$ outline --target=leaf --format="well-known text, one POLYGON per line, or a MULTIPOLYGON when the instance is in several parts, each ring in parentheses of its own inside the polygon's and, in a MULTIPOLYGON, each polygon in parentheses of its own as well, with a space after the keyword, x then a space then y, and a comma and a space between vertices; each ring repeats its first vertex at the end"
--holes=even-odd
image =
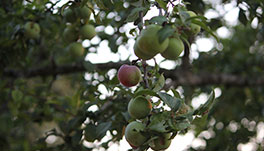
POLYGON ((153 89, 154 92, 158 92, 159 91, 164 87, 165 83, 165 79, 163 75, 164 74, 161 74, 156 84, 155 83, 155 87, 153 89))
POLYGON ((97 130, 95 125, 91 124, 87 124, 85 128, 85 140, 91 142, 95 141, 97 138, 96 130, 97 130))
POLYGON ((194 120, 192 121, 192 125, 196 126, 195 127, 195 131, 196 131, 195 135, 201 134, 199 133, 201 132, 206 128, 208 120, 208 114, 204 115, 206 116, 196 116, 194 120))
POLYGON ((179 98, 181 98, 179 92, 174 89, 171 89, 172 93, 173 91, 174 97, 179 98))
POLYGON ((19 90, 13 90, 11 95, 12 95, 13 100, 16 101, 20 101, 23 97, 23 93, 19 90))
POLYGON ((153 115, 152 117, 151 115, 150 124, 148 126, 149 129, 153 131, 160 132, 165 132, 169 131, 165 128, 169 127, 166 125, 166 120, 168 119, 169 113, 170 112, 164 112, 162 113, 153 115))
POLYGON ((180 107, 181 105, 181 100, 177 98, 173 97, 170 95, 166 93, 162 92, 159 92, 157 93, 163 102, 169 106, 172 110, 172 111, 176 112, 180 107))
POLYGON ((100 123, 96 129, 96 135, 98 139, 100 139, 104 137, 107 131, 111 128, 112 124, 112 122, 103 122, 105 123, 100 123))
POLYGON ((138 18, 139 14, 139 12, 146 10, 148 10, 144 7, 136 7, 138 8, 134 8, 128 16, 126 20, 126 22, 133 22, 138 18))
POLYGON ((103 10, 108 10, 108 9, 104 4, 102 1, 103 0, 96 0, 96 3, 99 8, 103 10))
POLYGON ((79 144, 81 139, 83 135, 83 130, 77 130, 71 140, 73 142, 71 143, 75 145, 79 144))
POLYGON ((211 107, 215 99, 215 95, 214 91, 212 91, 208 98, 208 100, 206 101, 207 102, 201 105, 194 111, 193 115, 202 115, 206 114, 211 107))
POLYGON ((134 32, 135 33, 137 33, 136 30, 138 28, 132 28, 129 32, 130 35, 135 36, 134 32))
POLYGON ((192 16, 194 17, 190 17, 185 20, 185 22, 191 21, 192 20, 199 19, 203 21, 204 22, 208 21, 207 20, 207 18, 203 16, 192 16))
POLYGON ((145 89, 137 91, 134 95, 134 97, 141 95, 148 95, 153 96, 157 96, 156 92, 153 91, 149 89, 145 89))
POLYGON ((162 0, 155 0, 159 5, 159 6, 165 10, 167 10, 166 6, 167 4, 162 0))
POLYGON ((150 130, 151 130, 158 132, 162 132, 160 133, 165 132, 167 132, 165 124, 165 121, 160 121, 162 122, 152 123, 148 126, 150 130))
POLYGON ((175 31, 175 29, 170 26, 166 26, 162 28, 158 31, 159 41, 159 43, 161 43, 167 38, 173 35, 175 31))
POLYGON ((247 25, 248 21, 248 20, 245 14, 244 10, 240 9, 239 12, 239 17, 238 18, 240 22, 244 25, 247 25))
POLYGON ((167 18, 164 16, 156 16, 152 17, 150 20, 146 21, 150 24, 152 24, 156 23, 160 25, 161 25, 165 22, 167 22, 167 18))
POLYGON ((204 22, 197 20, 192 20, 192 23, 196 24, 200 26, 207 32, 214 37, 217 41, 218 43, 219 41, 218 37, 213 33, 213 32, 204 22))

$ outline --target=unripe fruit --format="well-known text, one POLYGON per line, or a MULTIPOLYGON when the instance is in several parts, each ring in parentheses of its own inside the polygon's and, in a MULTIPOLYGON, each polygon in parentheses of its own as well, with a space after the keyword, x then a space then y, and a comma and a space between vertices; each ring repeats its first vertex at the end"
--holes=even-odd
POLYGON ((31 22, 28 22, 24 25, 25 35, 27 38, 38 38, 40 35, 40 28, 39 24, 29 21, 31 22))
POLYGON ((155 55, 156 54, 152 55, 149 55, 144 53, 138 46, 137 40, 136 43, 134 45, 134 52, 137 57, 144 60, 148 60, 154 57, 155 55))
POLYGON ((152 105, 150 101, 144 97, 143 96, 139 96, 135 98, 130 101, 128 105, 128 111, 131 117, 135 118, 136 119, 141 119, 146 117, 150 114, 152 107, 152 105))
POLYGON ((165 58, 171 60, 176 60, 182 52, 184 49, 184 45, 182 41, 178 38, 170 38, 169 40, 169 44, 166 50, 160 54, 165 58))
POLYGON ((139 146, 143 144, 147 139, 148 138, 143 135, 142 135, 141 131, 144 131, 145 127, 146 126, 141 123, 137 121, 132 121, 134 122, 129 123, 126 128, 125 131, 125 137, 128 143, 132 145, 134 148, 139 146))
MULTIPOLYGON (((190 25, 191 31, 194 35, 198 34, 200 32, 201 28, 199 25, 192 23, 190 25)), ((196 13, 195 13, 192 11, 187 11, 187 13, 188 13, 190 17, 194 17, 197 16, 196 13)))
POLYGON ((77 30, 73 27, 71 26, 69 26, 65 28, 63 32, 63 38, 65 42, 72 42, 77 40, 78 38, 77 30))
POLYGON ((77 16, 81 18, 82 19, 90 20, 89 19, 91 14, 91 10, 86 6, 82 6, 84 7, 80 7, 76 9, 77 16))
POLYGON ((167 48, 169 41, 169 40, 167 37, 161 44, 159 41, 158 31, 163 27, 159 25, 155 25, 153 24, 148 26, 147 25, 146 29, 142 30, 141 34, 138 38, 138 43, 137 43, 140 50, 145 54, 147 54, 151 56, 154 56, 159 53, 163 52, 167 48))
POLYGON ((64 10, 63 15, 64 16, 66 21, 72 23, 74 23, 77 19, 76 15, 74 11, 75 10, 73 10, 69 8, 64 10))
POLYGON ((123 65, 119 68, 118 73, 118 78, 121 84, 127 87, 131 87, 137 85, 141 80, 141 72, 137 66, 131 65, 123 65))
POLYGON ((88 24, 83 26, 82 26, 80 30, 80 35, 81 33, 82 38, 91 40, 96 34, 96 33, 95 29, 93 25, 88 24))
POLYGON ((84 51, 84 49, 81 43, 77 42, 73 42, 75 43, 71 43, 69 46, 69 51, 73 57, 79 57, 83 55, 84 51))
POLYGON ((153 140, 153 143, 152 141, 150 145, 151 149, 153 149, 155 151, 163 150, 167 149, 170 145, 171 144, 171 140, 170 138, 171 134, 169 133, 165 133, 167 134, 163 134, 156 139, 153 140))

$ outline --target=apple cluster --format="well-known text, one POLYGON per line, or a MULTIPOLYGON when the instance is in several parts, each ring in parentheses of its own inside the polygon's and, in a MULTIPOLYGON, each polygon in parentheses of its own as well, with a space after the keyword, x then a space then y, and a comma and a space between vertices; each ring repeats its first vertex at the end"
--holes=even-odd
MULTIPOLYGON (((145 119, 146 118, 151 114, 152 106, 151 99, 142 95, 140 95, 134 98, 133 98, 129 101, 127 109, 130 116, 130 117, 135 120, 131 122, 126 126, 125 131, 125 137, 127 141, 131 146, 133 148, 137 148, 142 145, 146 143, 149 138, 154 136, 146 135, 145 136, 146 130, 146 126, 141 120, 145 119)), ((118 71, 118 78, 121 84, 127 87, 130 87, 135 86, 141 81, 142 77, 140 69, 137 66, 133 65, 127 65, 125 64, 120 67, 118 71)), ((170 140, 171 134, 169 133, 159 133, 154 135, 157 137, 147 144, 155 151, 167 149, 170 146, 171 142, 171 138, 170 140)))
POLYGON ((88 23, 91 15, 91 10, 92 6, 88 2, 87 5, 81 6, 72 5, 67 8, 65 8, 63 12, 63 16, 67 23, 67 27, 64 29, 63 34, 63 40, 70 45, 67 46, 69 51, 73 57, 78 57, 83 56, 84 52, 84 49, 82 45, 79 41, 77 40, 82 39, 82 40, 87 39, 91 40, 96 34, 95 27, 91 24, 88 23))
MULTIPOLYGON (((172 60, 176 60, 182 52, 184 49, 184 45, 182 41, 178 35, 174 35, 171 37, 167 38, 161 42, 158 40, 160 40, 158 34, 159 30, 163 27, 155 24, 151 24, 146 27, 146 28, 142 30, 134 45, 134 52, 137 57, 144 60, 148 60, 152 58, 158 54, 159 52, 165 59, 172 60)), ((200 31, 200 26, 192 23, 190 25, 190 29, 191 33, 195 35, 199 33, 200 31)), ((195 17, 196 15, 195 13, 191 11, 187 11, 190 17, 195 17)))

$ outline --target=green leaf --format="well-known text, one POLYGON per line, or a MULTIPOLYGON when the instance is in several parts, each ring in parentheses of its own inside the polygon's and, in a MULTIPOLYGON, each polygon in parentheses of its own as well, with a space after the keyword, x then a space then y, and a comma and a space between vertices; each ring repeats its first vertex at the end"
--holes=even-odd
POLYGON ((150 124, 148 126, 149 129, 153 131, 160 132, 165 132, 169 131, 167 129, 168 125, 167 127, 166 122, 167 118, 168 120, 169 112, 165 112, 157 114, 156 114, 152 116, 151 115, 150 124))
POLYGON ((167 10, 166 6, 167 4, 162 0, 155 0, 159 5, 159 6, 165 10, 167 10))
POLYGON ((218 37, 213 33, 213 32, 204 22, 197 20, 192 20, 192 23, 196 24, 200 26, 207 32, 214 37, 217 41, 218 43, 219 41, 218 37))
POLYGON ((174 129, 176 131, 180 131, 185 129, 191 126, 191 124, 186 120, 182 120, 178 121, 177 119, 177 121, 173 119, 170 119, 168 122, 168 123, 172 129, 174 129))
POLYGON ((194 120, 192 121, 192 125, 196 125, 195 126, 196 135, 200 134, 200 132, 202 132, 207 125, 208 121, 208 114, 207 114, 203 116, 196 116, 194 120))
POLYGON ((108 10, 108 9, 104 4, 102 1, 103 0, 96 0, 96 3, 99 8, 103 10, 108 10))
POLYGON ((176 112, 180 107, 181 105, 181 100, 170 95, 166 93, 162 92, 158 92, 157 94, 159 95, 160 99, 172 109, 172 111, 176 112))
POLYGON ((134 8, 128 16, 126 20, 126 22, 134 22, 139 16, 139 12, 147 10, 145 7, 136 7, 138 8, 134 8))
POLYGON ((77 130, 73 136, 71 140, 72 142, 72 144, 77 145, 79 144, 83 135, 83 130, 77 130))
POLYGON ((165 124, 165 121, 160 121, 162 122, 157 121, 159 122, 152 122, 148 127, 149 129, 153 131, 159 132, 163 133, 161 132, 167 132, 165 124))
POLYGON ((100 123, 96 129, 96 134, 98 139, 99 138, 100 139, 104 137, 107 131, 110 130, 111 126, 112 126, 112 122, 103 122, 105 123, 100 123))
POLYGON ((156 92, 153 91, 149 89, 145 89, 137 91, 134 95, 134 97, 141 95, 148 95, 153 96, 157 96, 156 92))
POLYGON ((18 101, 22 100, 23 96, 23 93, 19 90, 13 90, 11 94, 14 101, 18 101))
POLYGON ((215 95, 214 91, 212 91, 208 98, 207 102, 201 105, 200 104, 200 108, 199 106, 194 112, 193 115, 202 115, 206 114, 213 104, 213 103, 215 99, 215 95))
POLYGON ((156 84, 155 83, 155 87, 153 89, 154 92, 158 92, 159 91, 164 87, 165 83, 165 79, 163 75, 164 74, 161 74, 156 84))
POLYGON ((87 124, 85 128, 85 139, 86 141, 91 142, 95 141, 97 138, 96 130, 97 130, 95 125, 91 124, 87 124))
POLYGON ((168 25, 162 28, 158 31, 159 41, 159 43, 161 43, 165 40, 167 40, 165 39, 173 35, 175 31, 175 29, 168 25))
POLYGON ((172 93, 173 91, 174 97, 179 98, 181 98, 179 92, 174 89, 171 89, 172 93))
POLYGON ((167 22, 167 18, 164 16, 156 16, 152 17, 150 20, 146 21, 150 24, 152 24, 156 23, 160 25, 161 25, 165 22, 167 22))
POLYGON ((247 25, 248 21, 248 20, 245 14, 244 10, 240 9, 239 12, 239 18, 238 18, 241 23, 245 25, 247 25))

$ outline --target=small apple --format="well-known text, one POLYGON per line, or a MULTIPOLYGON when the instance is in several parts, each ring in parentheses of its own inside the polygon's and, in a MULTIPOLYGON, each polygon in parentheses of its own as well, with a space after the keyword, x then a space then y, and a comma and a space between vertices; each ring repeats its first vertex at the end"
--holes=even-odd
POLYGON ((131 100, 130 101, 128 105, 128 112, 130 115, 132 117, 136 119, 141 119, 147 117, 150 113, 152 108, 152 104, 151 104, 150 100, 149 100, 146 98, 142 96, 139 96, 131 100))
POLYGON ((165 58, 171 60, 176 60, 182 52, 184 49, 184 45, 182 41, 178 38, 170 38, 169 40, 169 44, 166 50, 160 54, 165 58))
POLYGON ((158 138, 153 140, 150 144, 151 149, 155 150, 153 151, 158 151, 167 149, 170 145, 171 143, 171 138, 170 140, 171 135, 170 133, 167 133, 160 135, 158 138))
POLYGON ((134 122, 129 123, 126 128, 125 131, 125 137, 128 143, 135 148, 143 144, 147 139, 148 138, 141 133, 143 130, 144 132, 145 126, 145 125, 140 122, 136 121, 132 121, 134 122))
POLYGON ((39 37, 40 35, 40 28, 39 24, 31 21, 28 22, 24 25, 25 35, 27 38, 33 38, 35 39, 39 37))
POLYGON ((84 49, 81 43, 77 42, 73 42, 75 43, 71 43, 69 46, 69 52, 70 52, 72 56, 77 57, 83 56, 84 52, 84 49))
POLYGON ((63 15, 64 16, 66 21, 72 23, 76 22, 77 18, 75 13, 74 10, 70 9, 72 8, 68 8, 64 10, 63 15))
POLYGON ((138 46, 138 42, 136 41, 134 45, 134 52, 137 57, 144 60, 148 60, 154 57, 156 54, 151 55, 147 54, 144 53, 138 46))
MULTIPOLYGON (((200 32, 201 28, 199 25, 192 23, 190 25, 191 31, 194 35, 198 34, 200 32)), ((196 13, 195 13, 192 11, 187 11, 187 13, 188 13, 190 17, 194 17, 197 16, 196 13)))
POLYGON ((69 26, 65 28, 63 32, 63 38, 65 42, 72 42, 78 40, 78 36, 80 35, 76 34, 79 32, 74 28, 76 27, 70 26, 69 26))
POLYGON ((76 9, 76 12, 77 16, 81 18, 82 19, 90 20, 89 19, 91 14, 91 10, 86 6, 82 6, 84 7, 80 7, 76 9))
POLYGON ((167 37, 161 44, 159 41, 158 31, 163 27, 159 25, 152 24, 147 26, 146 29, 143 29, 140 35, 137 40, 138 48, 145 54, 147 54, 151 56, 154 56, 159 53, 163 52, 167 48, 169 43, 169 39, 167 37))
POLYGON ((93 25, 87 24, 83 26, 82 26, 80 30, 80 32, 81 36, 85 39, 87 39, 91 40, 96 34, 95 27, 93 25))
POLYGON ((141 72, 137 66, 131 65, 127 65, 125 64, 121 66, 118 71, 118 78, 121 84, 127 87, 131 87, 137 85, 141 80, 141 72))

